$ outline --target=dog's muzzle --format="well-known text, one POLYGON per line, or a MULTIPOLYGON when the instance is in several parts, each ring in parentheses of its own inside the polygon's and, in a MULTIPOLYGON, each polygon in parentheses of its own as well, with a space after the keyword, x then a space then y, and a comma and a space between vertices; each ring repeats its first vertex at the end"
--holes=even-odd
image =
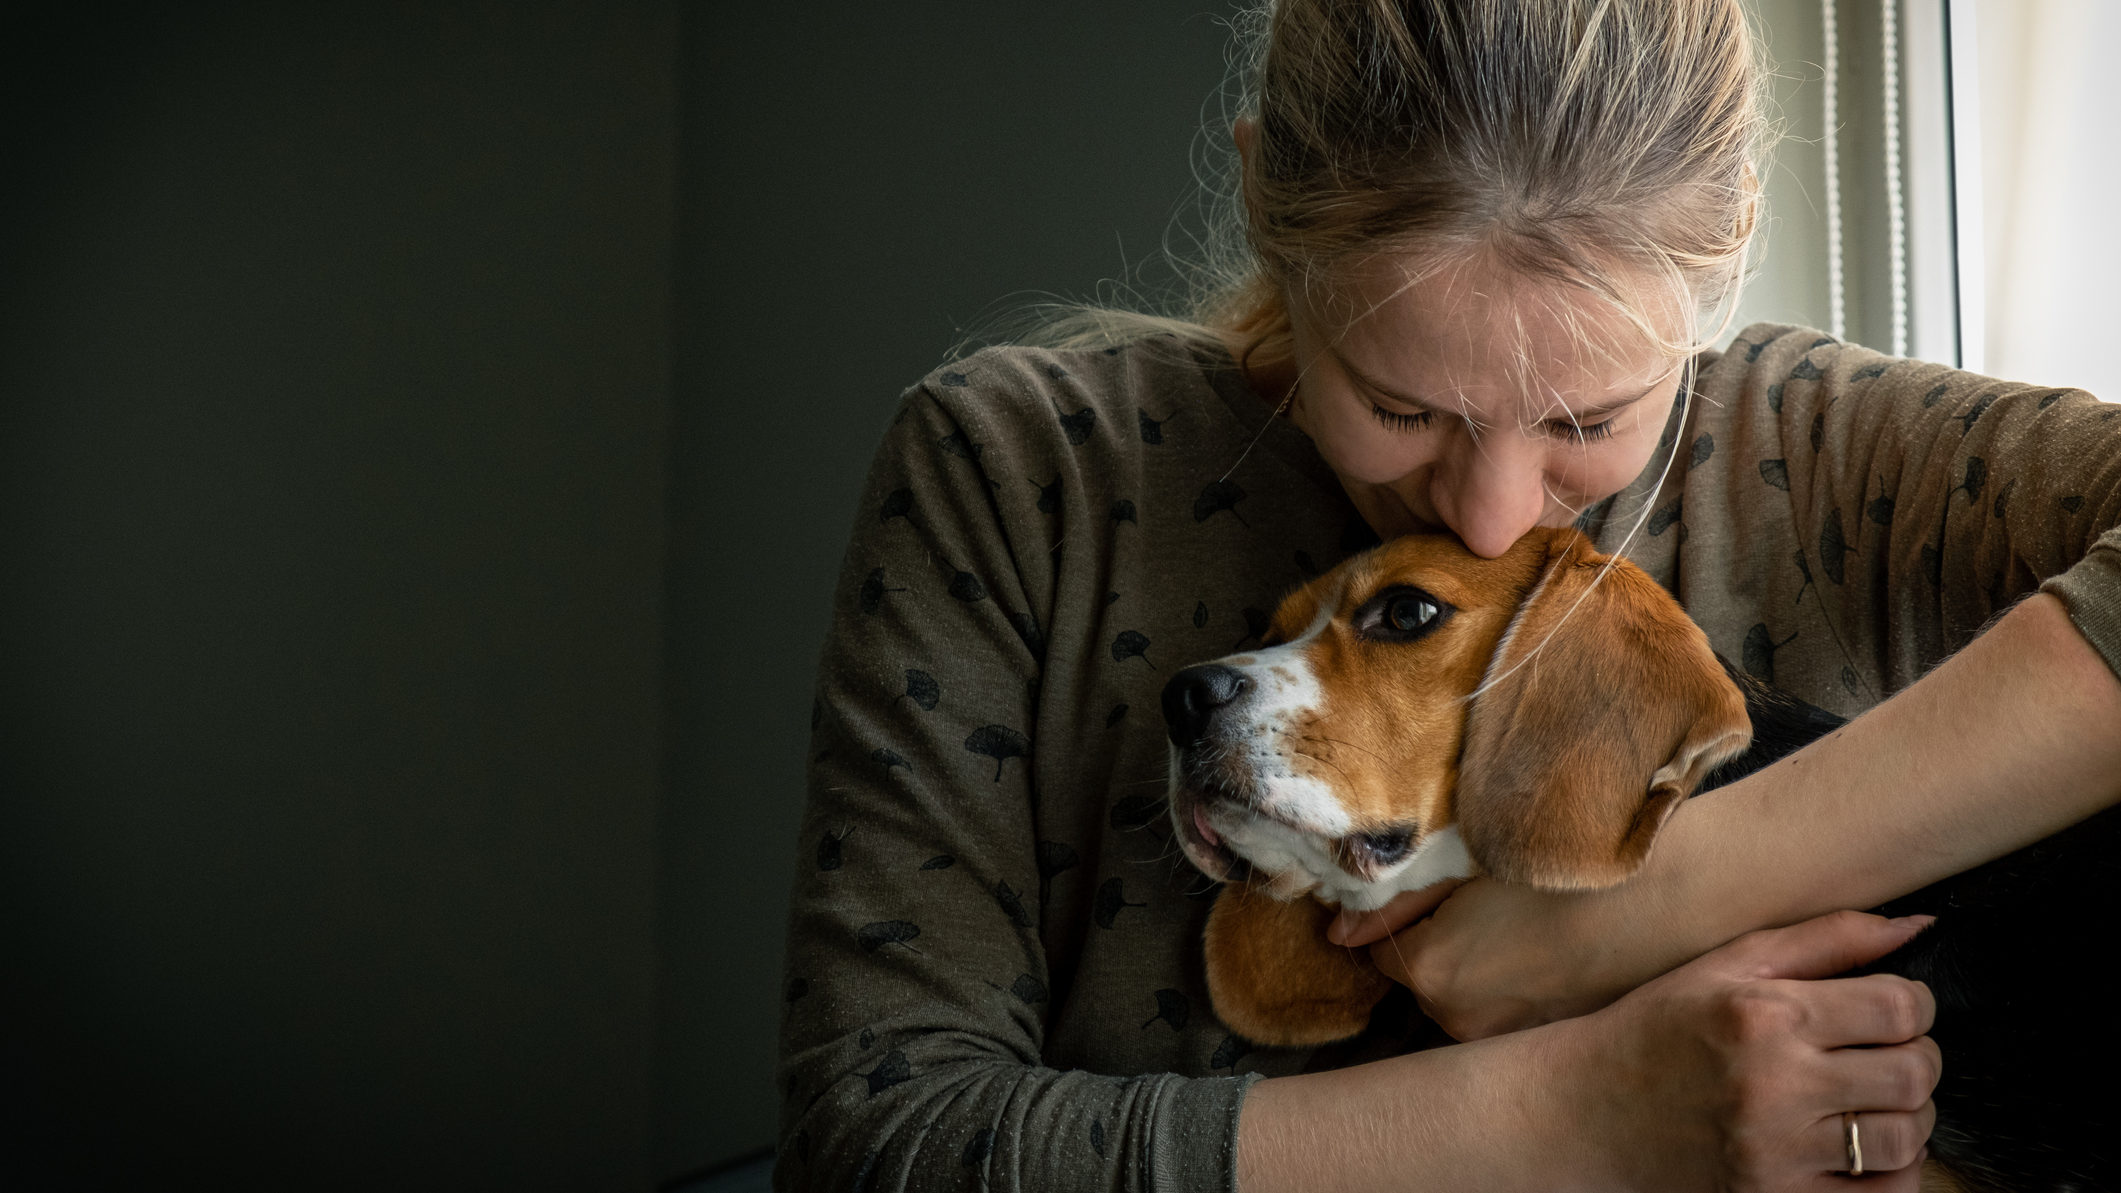
POLYGON ((1221 799, 1249 806, 1251 797, 1234 782, 1238 777, 1223 762, 1213 730, 1219 713, 1241 701, 1254 687, 1250 678, 1236 669, 1216 662, 1187 668, 1171 678, 1161 694, 1161 704, 1172 749, 1171 815, 1184 853, 1197 868, 1216 881, 1240 881, 1250 874, 1250 864, 1234 852, 1210 824, 1206 813, 1208 801, 1221 799))

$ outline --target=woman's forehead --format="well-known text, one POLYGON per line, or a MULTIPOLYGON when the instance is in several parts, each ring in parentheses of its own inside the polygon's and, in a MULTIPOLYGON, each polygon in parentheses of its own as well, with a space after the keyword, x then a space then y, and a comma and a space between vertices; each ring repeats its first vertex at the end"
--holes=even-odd
POLYGON ((1308 309, 1321 347, 1334 353, 1348 370, 1395 393, 1429 404, 1458 404, 1491 414, 1530 406, 1581 409, 1633 394, 1673 373, 1680 361, 1659 348, 1627 314, 1588 290, 1464 262, 1443 269, 1415 270, 1403 259, 1386 257, 1357 268, 1331 295, 1308 309))

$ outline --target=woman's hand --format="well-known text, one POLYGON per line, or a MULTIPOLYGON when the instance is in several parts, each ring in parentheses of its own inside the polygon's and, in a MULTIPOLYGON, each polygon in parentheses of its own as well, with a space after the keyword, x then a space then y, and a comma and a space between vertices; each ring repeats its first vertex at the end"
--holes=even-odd
POLYGON ((1685 935, 1668 925, 1642 923, 1640 905, 1626 919, 1626 937, 1619 940, 1602 920, 1599 894, 1548 894, 1521 885, 1479 879, 1441 883, 1401 895, 1375 912, 1343 912, 1329 931, 1330 940, 1351 947, 1367 946, 1380 971, 1414 991, 1422 1011, 1456 1039, 1471 1040, 1585 1014, 1605 1006, 1629 990, 1690 959, 1696 951, 1660 947, 1685 935))
POLYGON ((1577 1076, 1591 1078, 1582 1096, 1588 1137, 1607 1140, 1606 1159, 1621 1164, 1617 1184, 1638 1190, 1832 1188, 1849 1166, 1843 1112, 1855 1112, 1866 1174, 1866 1187, 1914 1190, 1936 1112, 1930 1096, 1942 1072, 1941 1052, 1927 1034, 1935 1015, 1934 998, 1923 984, 1891 975, 1817 981, 1882 956, 1911 939, 1931 917, 1892 920, 1857 912, 1834 912, 1794 926, 1749 934, 1642 987, 1600 1012, 1557 1028, 1576 1027, 1577 1076))

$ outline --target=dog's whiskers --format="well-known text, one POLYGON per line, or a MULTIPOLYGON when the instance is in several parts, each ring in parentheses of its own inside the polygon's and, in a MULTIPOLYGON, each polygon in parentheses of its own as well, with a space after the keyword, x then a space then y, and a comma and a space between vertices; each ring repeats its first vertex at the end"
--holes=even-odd
POLYGON ((1353 743, 1328 737, 1306 735, 1301 740, 1326 742, 1333 745, 1342 746, 1362 752, 1384 762, 1383 756, 1353 743))

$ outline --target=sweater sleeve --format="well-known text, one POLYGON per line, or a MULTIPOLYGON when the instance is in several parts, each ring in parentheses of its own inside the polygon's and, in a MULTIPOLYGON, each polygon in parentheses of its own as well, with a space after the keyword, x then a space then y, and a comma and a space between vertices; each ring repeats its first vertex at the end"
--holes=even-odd
POLYGON ((1030 540, 1012 541, 996 498, 993 465, 1015 446, 977 443, 931 391, 911 392, 874 462, 842 571, 820 668, 809 776, 789 928, 780 1044, 781 1136, 775 1183, 780 1190, 1233 1190, 1235 1126, 1247 1078, 1069 1072, 1041 1064, 1052 977, 1037 925, 1040 872, 1030 765, 1041 675, 1041 597, 1015 560, 1030 540))
POLYGON ((1783 448, 1770 483, 1787 491, 1801 541, 1818 566, 1817 584, 1848 643, 1875 643, 1891 688, 1902 686, 1969 641, 1989 619, 2032 591, 2051 591, 2063 600, 2079 630, 2121 676, 2121 408, 2078 390, 2009 383, 1932 364, 1894 358, 1797 328, 1758 336, 1733 348, 1754 358, 1745 380, 1783 448))

